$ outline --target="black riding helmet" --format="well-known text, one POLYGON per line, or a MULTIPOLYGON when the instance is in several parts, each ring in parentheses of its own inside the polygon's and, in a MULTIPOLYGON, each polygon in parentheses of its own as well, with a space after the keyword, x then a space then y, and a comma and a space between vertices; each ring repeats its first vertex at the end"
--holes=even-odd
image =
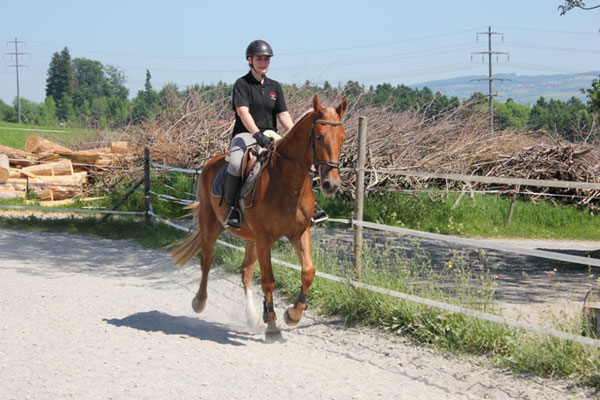
POLYGON ((272 57, 273 53, 271 46, 267 42, 263 40, 253 40, 248 46, 246 52, 246 57, 251 57, 255 55, 266 55, 272 57))

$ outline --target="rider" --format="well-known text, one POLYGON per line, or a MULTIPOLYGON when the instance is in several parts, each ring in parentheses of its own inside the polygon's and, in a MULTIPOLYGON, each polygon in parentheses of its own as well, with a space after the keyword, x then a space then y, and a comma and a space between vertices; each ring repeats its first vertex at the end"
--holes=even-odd
POLYGON ((241 229, 241 214, 237 204, 241 187, 241 167, 243 154, 247 148, 256 145, 267 148, 273 140, 263 133, 267 130, 277 131, 277 121, 281 124, 286 131, 290 130, 294 124, 286 105, 281 85, 276 81, 266 77, 273 54, 272 48, 265 40, 253 40, 246 49, 246 59, 249 64, 250 72, 236 81, 233 88, 232 105, 235 112, 235 121, 229 155, 229 164, 224 184, 224 192, 227 214, 224 225, 231 229, 241 229))

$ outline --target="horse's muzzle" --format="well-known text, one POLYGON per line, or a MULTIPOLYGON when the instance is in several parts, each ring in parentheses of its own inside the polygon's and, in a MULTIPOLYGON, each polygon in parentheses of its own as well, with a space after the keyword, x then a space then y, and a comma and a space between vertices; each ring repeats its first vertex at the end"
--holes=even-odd
POLYGON ((321 176, 321 191, 326 195, 332 195, 336 193, 340 185, 339 175, 333 178, 331 173, 324 175, 321 176))

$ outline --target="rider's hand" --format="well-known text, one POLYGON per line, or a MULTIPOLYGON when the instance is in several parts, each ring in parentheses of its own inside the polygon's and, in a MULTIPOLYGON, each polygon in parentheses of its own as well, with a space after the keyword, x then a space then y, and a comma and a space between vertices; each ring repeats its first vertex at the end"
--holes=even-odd
POLYGON ((257 132, 253 134, 253 136, 259 145, 264 148, 268 148, 271 144, 273 140, 270 138, 264 135, 262 131, 257 131, 257 132))

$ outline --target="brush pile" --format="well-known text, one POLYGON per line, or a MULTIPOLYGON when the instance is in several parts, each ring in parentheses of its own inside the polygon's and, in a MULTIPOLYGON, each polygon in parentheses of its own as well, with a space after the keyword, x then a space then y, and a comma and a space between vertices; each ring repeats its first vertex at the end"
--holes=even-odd
MULTIPOLYGON (((368 142, 367 169, 473 175, 478 176, 600 183, 600 146, 584 143, 574 143, 551 136, 544 132, 523 132, 505 131, 489 133, 488 116, 477 112, 468 112, 463 108, 441 115, 434 121, 428 121, 417 111, 398 114, 387 113, 380 110, 362 110, 368 117, 368 142)), ((427 179, 387 174, 369 173, 366 177, 366 184, 369 189, 432 187, 463 189, 514 189, 514 187, 435 179, 427 179)), ((549 194, 558 195, 565 200, 583 205, 593 205, 592 201, 599 195, 599 191, 535 187, 521 187, 518 191, 535 199, 549 194)), ((349 134, 342 157, 342 166, 351 167, 356 165, 357 130, 345 128, 349 134)), ((354 177, 352 173, 347 173, 344 180, 347 192, 353 192, 354 177)))
MULTIPOLYGON (((367 169, 445 173, 498 177, 561 180, 584 182, 600 182, 600 148, 585 141, 573 143, 544 132, 526 132, 504 131, 489 133, 489 115, 468 104, 443 111, 434 117, 426 117, 426 108, 398 113, 366 104, 360 97, 352 100, 344 120, 347 138, 342 149, 340 163, 342 168, 352 168, 356 166, 358 116, 368 117, 368 140, 367 169)), ((213 157, 227 151, 234 117, 229 95, 217 90, 205 91, 199 90, 182 97, 172 93, 159 116, 131 133, 131 146, 135 154, 142 154, 144 147, 149 147, 152 160, 160 163, 187 168, 199 168, 213 157)), ((366 182, 370 190, 391 190, 397 188, 433 187, 464 189, 515 189, 511 187, 435 179, 427 179, 388 174, 367 173, 366 182)), ((591 191, 534 187, 521 187, 519 191, 535 198, 543 194, 560 194, 566 201, 593 206, 593 200, 598 193, 591 191)), ((313 94, 310 88, 299 87, 287 90, 286 99, 292 118, 297 119, 310 108, 313 94)), ((338 106, 344 93, 333 88, 325 94, 319 93, 322 104, 329 106, 338 106)), ((352 196, 355 177, 353 172, 343 172, 344 195, 352 196)), ((600 137, 600 132, 591 132, 589 137, 600 137)))

